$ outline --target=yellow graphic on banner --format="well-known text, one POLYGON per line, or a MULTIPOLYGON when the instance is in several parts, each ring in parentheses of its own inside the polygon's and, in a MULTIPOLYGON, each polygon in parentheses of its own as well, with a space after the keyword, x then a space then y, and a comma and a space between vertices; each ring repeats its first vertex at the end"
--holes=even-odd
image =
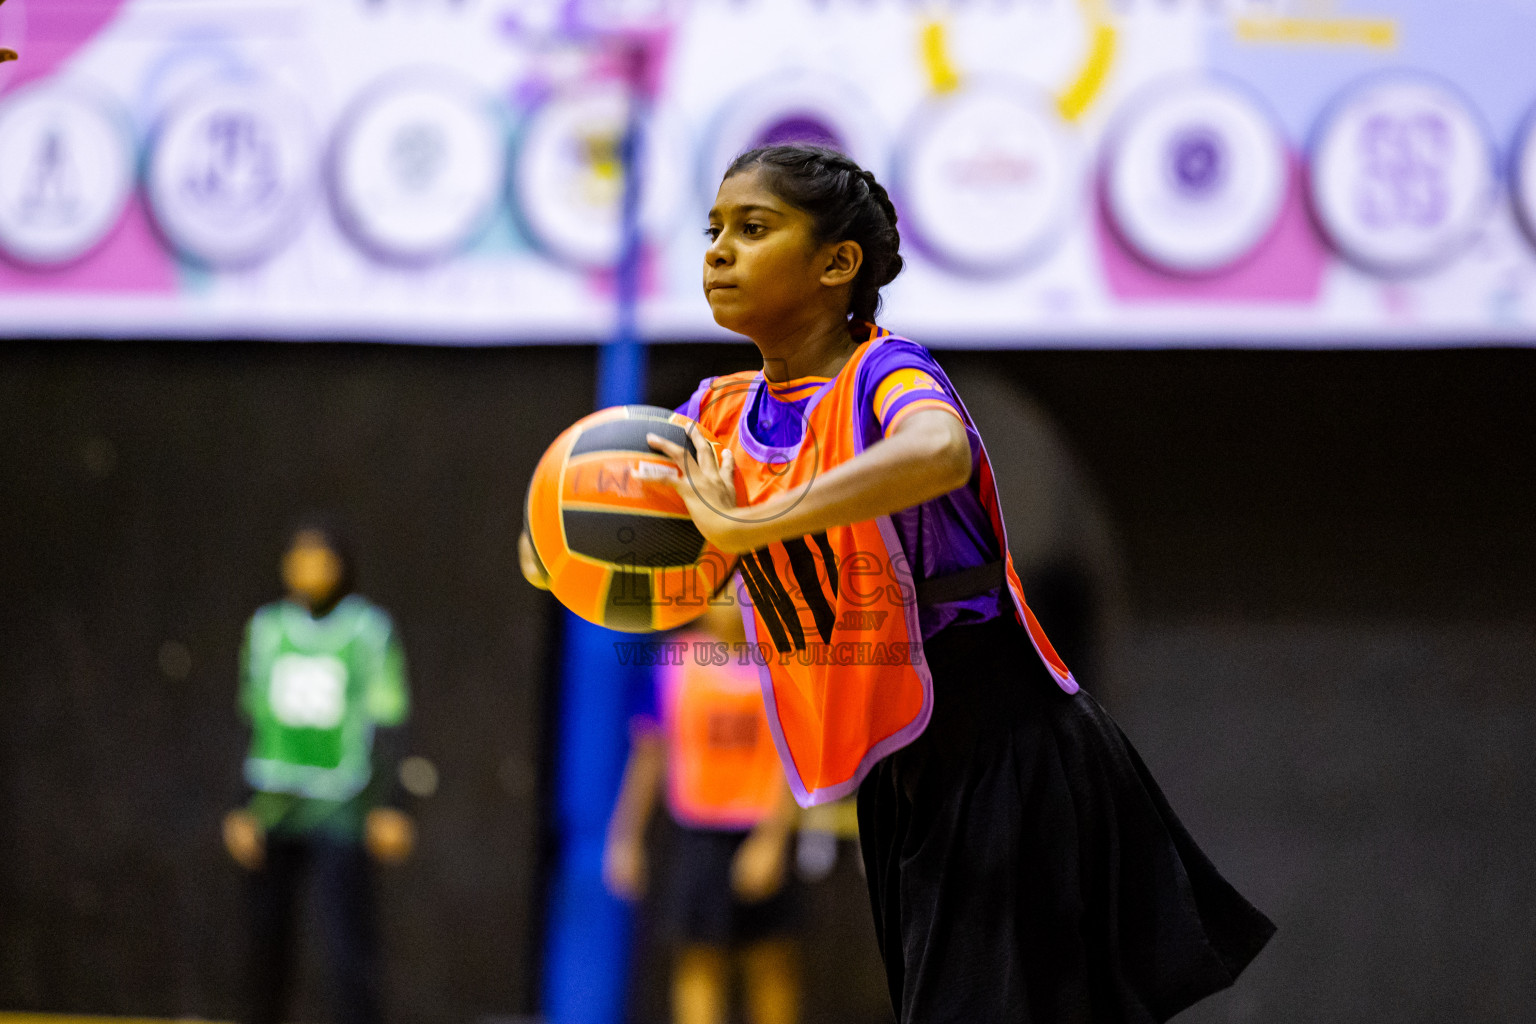
MULTIPOLYGON (((1065 121, 1074 122, 1084 116, 1102 90, 1107 79, 1117 50, 1117 31, 1110 18, 1105 0, 1078 0, 1090 35, 1087 55, 1077 73, 1056 97, 1057 111, 1065 121)), ((923 23, 920 39, 922 61, 930 89, 934 94, 943 95, 957 90, 961 84, 961 75, 951 57, 946 27, 941 21, 934 20, 923 23)))
POLYGON ((611 205, 619 202, 623 185, 620 152, 622 144, 622 130, 614 130, 605 126, 582 134, 575 142, 581 173, 578 185, 583 201, 595 207, 611 205))
POLYGON ((1079 120, 1087 111, 1101 91, 1108 76, 1117 49, 1117 32, 1111 21, 1105 0, 1079 0, 1090 31, 1090 42, 1087 57, 1075 80, 1066 87, 1057 97, 1058 110, 1065 121, 1072 122, 1079 120))
POLYGON ((960 85, 960 75, 949 58, 946 28, 942 22, 930 21, 923 26, 921 37, 921 50, 923 63, 932 92, 942 95, 957 90, 960 85))
POLYGON ((1355 46, 1386 50, 1395 49, 1399 40, 1399 28, 1396 19, 1382 18, 1250 16, 1236 18, 1234 27, 1238 40, 1245 43, 1308 46, 1355 46))

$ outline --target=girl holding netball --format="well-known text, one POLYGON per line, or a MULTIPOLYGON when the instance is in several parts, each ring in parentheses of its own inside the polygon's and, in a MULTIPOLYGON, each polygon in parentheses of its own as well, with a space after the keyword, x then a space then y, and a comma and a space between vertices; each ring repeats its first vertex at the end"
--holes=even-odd
POLYGON ((1160 1021, 1232 981, 1270 937, 1274 927, 1221 877, 1185 831, 1127 740, 1100 706, 1080 689, 1031 614, 1010 562, 990 461, 960 399, 926 349, 874 326, 880 291, 902 268, 894 206, 873 176, 836 152, 811 147, 779 146, 750 151, 730 166, 710 214, 703 286, 717 324, 753 339, 763 357, 763 371, 704 381, 684 410, 723 445, 718 464, 702 445, 699 459, 657 436, 652 443, 684 471, 679 488, 700 531, 718 547, 741 555, 747 629, 762 651, 767 710, 792 789, 803 804, 821 803, 857 789, 861 836, 877 932, 898 1019, 904 1022, 1160 1021))
POLYGON ((877 934, 899 1022, 1159 1022, 1233 981, 1269 939, 1274 926, 1225 881, 1186 832, 1126 738, 1062 663, 1028 606, 1011 563, 990 460, 960 397, 926 349, 874 325, 880 290, 902 269, 895 208, 873 176, 833 150, 777 145, 745 153, 727 171, 710 214, 702 283, 716 323, 752 339, 763 356, 763 370, 704 380, 683 410, 722 446, 695 445, 697 456, 657 436, 650 441, 682 470, 678 487, 701 534, 740 559, 744 622, 760 661, 766 713, 791 789, 807 807, 857 792, 860 834, 877 934))

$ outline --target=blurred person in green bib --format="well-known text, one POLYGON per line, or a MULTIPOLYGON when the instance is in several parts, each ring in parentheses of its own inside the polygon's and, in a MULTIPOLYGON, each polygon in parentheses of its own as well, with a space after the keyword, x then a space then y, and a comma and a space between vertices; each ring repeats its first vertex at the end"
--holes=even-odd
POLYGON ((224 841, 232 857, 250 872, 252 1024, 276 1024, 285 1018, 300 887, 309 877, 332 976, 338 1024, 375 1024, 379 1021, 377 932, 374 919, 371 858, 387 865, 404 861, 414 845, 414 823, 399 807, 398 762, 402 754, 409 701, 403 650, 389 614, 352 591, 353 561, 333 528, 311 523, 295 530, 280 565, 287 598, 260 608, 248 623, 241 659, 240 703, 253 732, 243 774, 252 794, 245 807, 230 812, 224 820, 224 841))

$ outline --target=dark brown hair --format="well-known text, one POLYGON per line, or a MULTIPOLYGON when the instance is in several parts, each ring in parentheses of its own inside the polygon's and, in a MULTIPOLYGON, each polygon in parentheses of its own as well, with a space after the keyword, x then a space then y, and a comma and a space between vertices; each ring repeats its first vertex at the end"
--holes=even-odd
POLYGON ((738 156, 723 177, 727 178, 757 168, 774 194, 813 218, 818 243, 849 240, 859 243, 864 261, 854 281, 850 298, 850 314, 855 321, 873 321, 880 309, 880 290, 903 269, 896 210, 884 187, 879 184, 873 174, 839 152, 825 147, 800 144, 764 146, 738 156))

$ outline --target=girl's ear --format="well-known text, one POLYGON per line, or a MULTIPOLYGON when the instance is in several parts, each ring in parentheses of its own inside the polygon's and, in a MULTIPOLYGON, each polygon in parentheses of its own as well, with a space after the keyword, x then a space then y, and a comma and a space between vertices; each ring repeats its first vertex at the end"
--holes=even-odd
POLYGON ((819 280, 821 284, 828 287, 837 287, 851 283, 857 276, 862 265, 863 255, 860 244, 850 239, 834 243, 828 243, 818 255, 822 262, 823 270, 819 280))

